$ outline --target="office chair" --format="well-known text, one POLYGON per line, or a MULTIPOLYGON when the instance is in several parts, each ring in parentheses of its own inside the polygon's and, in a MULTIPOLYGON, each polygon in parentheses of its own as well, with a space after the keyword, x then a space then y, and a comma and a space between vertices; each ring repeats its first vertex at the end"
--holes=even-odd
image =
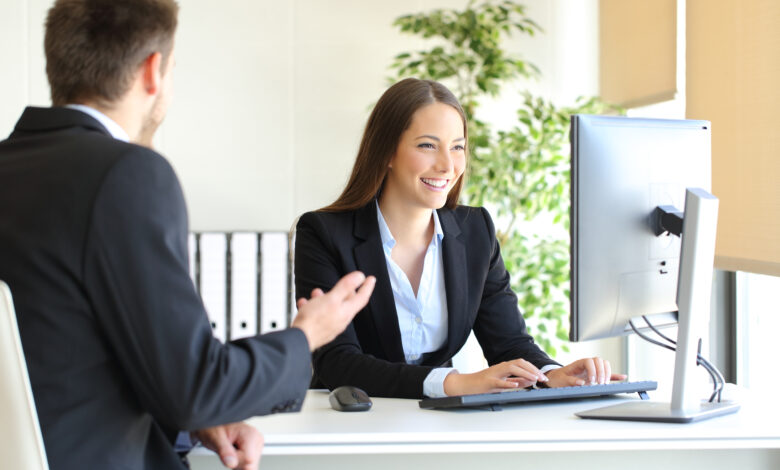
POLYGON ((48 470, 48 466, 23 352, 10 290, 4 282, 0 281, 0 417, 0 467, 29 470, 48 470))

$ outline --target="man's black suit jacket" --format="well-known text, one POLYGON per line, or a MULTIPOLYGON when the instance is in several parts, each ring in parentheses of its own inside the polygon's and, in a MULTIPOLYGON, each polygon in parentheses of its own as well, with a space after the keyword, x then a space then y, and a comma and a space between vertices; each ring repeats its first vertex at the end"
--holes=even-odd
POLYGON ((361 209, 343 212, 310 212, 301 216, 297 225, 295 251, 295 275, 296 297, 309 296, 313 288, 330 289, 342 275, 357 269, 377 277, 377 283, 368 306, 361 311, 346 330, 332 342, 314 353, 315 379, 330 389, 343 385, 359 386, 372 396, 419 398, 423 396, 423 382, 432 369, 447 363, 465 343, 472 329, 490 365, 522 357, 540 368, 549 364, 557 364, 538 347, 526 330, 524 320, 518 310, 517 299, 510 287, 510 279, 501 257, 492 221, 486 209, 460 206, 453 210, 439 209, 438 214, 444 235, 442 249, 448 317, 448 336, 446 344, 439 350, 424 355, 421 365, 406 365, 395 305, 377 220, 376 205, 373 201, 361 209))
POLYGON ((0 278, 8 283, 13 294, 19 328, 50 467, 57 469, 176 469, 184 466, 171 446, 177 432, 242 420, 251 416, 299 409, 312 375, 307 340, 299 328, 224 344, 213 338, 204 307, 188 275, 187 216, 182 192, 171 166, 160 155, 149 149, 115 140, 95 119, 79 111, 65 108, 27 108, 7 141, 0 142, 0 278))

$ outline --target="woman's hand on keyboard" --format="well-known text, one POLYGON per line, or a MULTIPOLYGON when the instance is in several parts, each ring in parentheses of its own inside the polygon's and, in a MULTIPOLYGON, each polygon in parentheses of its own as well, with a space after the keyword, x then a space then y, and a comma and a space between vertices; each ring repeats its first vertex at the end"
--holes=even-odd
POLYGON ((627 376, 623 374, 616 374, 612 373, 609 361, 598 357, 580 359, 563 367, 547 371, 546 374, 549 379, 546 385, 550 387, 560 387, 603 384, 618 380, 625 380, 627 376))
POLYGON ((503 362, 477 372, 468 374, 450 373, 444 380, 444 393, 449 396, 496 392, 509 389, 525 388, 533 385, 538 381, 547 382, 547 377, 532 364, 522 359, 518 359, 510 361, 503 362))

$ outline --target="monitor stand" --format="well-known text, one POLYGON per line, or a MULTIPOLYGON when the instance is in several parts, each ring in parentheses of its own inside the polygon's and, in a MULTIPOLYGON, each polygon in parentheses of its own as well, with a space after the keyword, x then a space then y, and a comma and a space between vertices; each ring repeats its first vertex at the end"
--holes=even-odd
POLYGON ((672 402, 630 402, 577 413, 580 418, 639 421, 686 423, 733 413, 739 409, 739 404, 732 402, 701 402, 697 396, 698 391, 693 382, 698 350, 699 340, 708 327, 718 208, 718 199, 703 189, 689 187, 686 192, 677 301, 679 310, 678 319, 679 323, 672 398, 672 402))

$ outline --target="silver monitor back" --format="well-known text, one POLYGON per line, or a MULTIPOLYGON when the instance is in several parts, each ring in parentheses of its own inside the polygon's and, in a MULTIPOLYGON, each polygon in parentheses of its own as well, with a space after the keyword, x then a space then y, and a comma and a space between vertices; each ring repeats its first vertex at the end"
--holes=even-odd
POLYGON ((654 325, 664 326, 675 323, 677 308, 676 298, 680 257, 680 237, 667 235, 656 236, 650 225, 651 214, 657 206, 672 205, 683 211, 686 187, 699 187, 711 192, 711 162, 710 125, 709 121, 644 119, 638 118, 574 115, 571 124, 572 159, 571 164, 571 301, 570 340, 577 341, 623 335, 631 332, 628 321, 642 315, 652 315, 654 325))

